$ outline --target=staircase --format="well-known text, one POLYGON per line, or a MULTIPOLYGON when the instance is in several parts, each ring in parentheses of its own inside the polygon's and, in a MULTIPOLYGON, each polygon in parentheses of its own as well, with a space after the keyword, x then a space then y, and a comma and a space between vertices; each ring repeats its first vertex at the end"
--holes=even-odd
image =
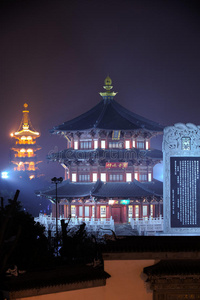
POLYGON ((138 235, 138 232, 136 230, 132 229, 131 225, 129 224, 115 224, 115 232, 116 236, 133 236, 138 235))

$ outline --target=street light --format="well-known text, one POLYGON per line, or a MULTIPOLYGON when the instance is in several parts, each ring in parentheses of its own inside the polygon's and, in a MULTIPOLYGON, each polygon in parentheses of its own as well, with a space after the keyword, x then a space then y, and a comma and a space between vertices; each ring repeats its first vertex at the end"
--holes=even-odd
POLYGON ((58 201, 57 196, 57 185, 58 183, 62 183, 63 179, 62 177, 57 178, 55 177, 51 179, 52 183, 54 183, 56 186, 56 239, 57 257, 58 255, 58 226, 57 211, 57 199, 58 201))
POLYGON ((4 179, 8 179, 9 178, 8 173, 7 171, 3 171, 2 173, 1 171, 1 178, 4 179))

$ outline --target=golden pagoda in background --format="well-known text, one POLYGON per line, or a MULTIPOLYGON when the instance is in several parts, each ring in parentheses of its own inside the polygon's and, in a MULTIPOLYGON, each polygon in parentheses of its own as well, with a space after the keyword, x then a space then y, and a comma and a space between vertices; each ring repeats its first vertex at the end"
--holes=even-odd
POLYGON ((13 155, 11 163, 13 163, 14 171, 19 172, 19 176, 23 178, 25 174, 31 179, 38 177, 38 164, 42 161, 38 161, 36 151, 42 148, 36 144, 36 138, 40 137, 40 133, 35 130, 32 125, 30 121, 29 115, 28 104, 24 103, 24 107, 22 120, 20 125, 18 131, 11 133, 11 137, 15 139, 15 145, 10 149, 13 151, 13 155))

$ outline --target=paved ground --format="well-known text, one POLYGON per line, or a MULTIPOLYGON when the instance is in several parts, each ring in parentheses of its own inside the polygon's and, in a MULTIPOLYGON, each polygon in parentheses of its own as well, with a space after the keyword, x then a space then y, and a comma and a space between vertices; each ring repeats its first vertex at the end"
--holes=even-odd
POLYGON ((133 236, 138 235, 136 231, 132 229, 131 225, 129 224, 115 224, 115 232, 116 236, 133 236))

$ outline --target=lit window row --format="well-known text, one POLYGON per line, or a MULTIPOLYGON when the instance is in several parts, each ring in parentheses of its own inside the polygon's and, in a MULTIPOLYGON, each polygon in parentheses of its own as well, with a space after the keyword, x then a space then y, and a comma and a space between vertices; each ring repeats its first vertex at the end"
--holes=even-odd
MULTIPOLYGON (((137 143, 134 141, 132 141, 132 146, 131 144, 131 140, 125 140, 125 142, 124 143, 120 141, 113 141, 108 143, 108 148, 112 149, 119 148, 123 148, 127 149, 136 148, 145 150, 149 149, 149 141, 137 141, 137 143)), ((80 148, 81 149, 92 149, 92 145, 92 141, 80 141, 80 144, 78 141, 74 141, 74 149, 76 150, 80 148)), ((100 148, 102 149, 106 149, 106 140, 101 140, 100 143, 100 148)), ((96 149, 98 148, 98 140, 94 140, 94 146, 93 148, 96 149)))
MULTIPOLYGON (((152 181, 152 173, 144 174, 142 174, 134 173, 134 179, 141 181, 152 181)), ((124 174, 109 174, 109 182, 123 182, 124 178, 124 174)), ((90 182, 91 178, 90 179, 90 174, 81 174, 78 176, 79 182, 90 182)), ((124 173, 126 174, 125 176, 126 182, 132 182, 133 178, 132 177, 132 173, 124 173)), ((100 179, 101 181, 106 182, 107 180, 107 174, 105 173, 101 173, 100 175, 100 179)), ((92 173, 92 182, 96 182, 97 181, 98 177, 97 173, 92 173)), ((72 173, 72 182, 77 182, 77 175, 76 173, 72 173)))
MULTIPOLYGON (((71 205, 71 218, 78 217, 82 218, 83 216, 83 211, 84 213, 84 218, 87 219, 92 218, 90 217, 95 218, 95 206, 79 206, 71 205)), ((105 205, 101 205, 100 208, 100 218, 104 219, 105 217, 106 219, 106 207, 105 205)))
MULTIPOLYGON (((142 218, 146 218, 147 220, 149 216, 153 217, 154 215, 154 205, 146 205, 146 204, 141 206, 137 205, 128 205, 128 221, 130 222, 132 218, 137 219, 142 218)), ((71 217, 76 217, 80 218, 84 217, 84 218, 88 219, 92 217, 95 218, 95 206, 84 206, 80 205, 76 206, 75 205, 71 205, 71 217)), ((106 205, 101 205, 100 208, 99 215, 100 213, 100 218, 102 219, 107 217, 106 205)))
POLYGON ((33 151, 33 149, 27 149, 27 150, 23 148, 19 150, 21 151, 19 152, 26 153, 24 152, 32 153, 33 151))
POLYGON ((14 170, 19 171, 23 171, 27 170, 30 171, 34 171, 36 170, 35 165, 35 163, 33 162, 27 163, 19 162, 19 165, 18 163, 17 167, 14 168, 14 170))

